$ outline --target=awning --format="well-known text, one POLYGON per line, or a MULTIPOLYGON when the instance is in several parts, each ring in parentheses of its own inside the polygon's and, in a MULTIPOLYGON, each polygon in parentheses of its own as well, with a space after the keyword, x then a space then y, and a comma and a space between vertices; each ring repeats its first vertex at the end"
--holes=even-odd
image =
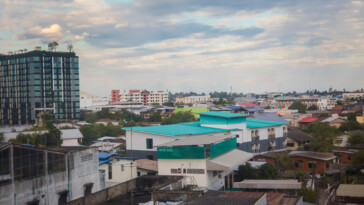
POLYGON ((252 158, 253 158, 253 155, 249 153, 236 149, 234 149, 217 157, 207 160, 207 170, 210 171, 221 171, 232 170, 236 167, 243 164, 252 158))

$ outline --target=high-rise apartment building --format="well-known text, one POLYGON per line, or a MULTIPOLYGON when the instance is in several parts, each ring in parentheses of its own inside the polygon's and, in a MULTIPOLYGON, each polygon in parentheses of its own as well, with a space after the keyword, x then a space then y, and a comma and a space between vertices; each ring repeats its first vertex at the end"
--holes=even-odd
POLYGON ((46 111, 52 115, 54 120, 74 120, 80 117, 79 69, 78 56, 73 52, 54 52, 35 50, 29 52, 10 55, 0 55, 0 124, 25 124, 34 122, 37 119, 39 112, 46 111))
POLYGON ((136 90, 129 90, 129 92, 120 92, 120 90, 113 90, 112 89, 110 98, 112 103, 121 102, 128 102, 141 103, 144 105, 149 105, 158 104, 162 105, 163 103, 168 102, 168 92, 162 91, 156 91, 158 92, 143 90, 144 91, 136 90))

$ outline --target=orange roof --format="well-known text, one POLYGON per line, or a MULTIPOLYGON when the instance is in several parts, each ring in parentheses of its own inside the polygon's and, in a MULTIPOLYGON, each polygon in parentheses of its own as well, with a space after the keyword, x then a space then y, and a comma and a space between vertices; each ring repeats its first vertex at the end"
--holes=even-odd
POLYGON ((302 123, 310 123, 315 121, 319 119, 320 118, 304 118, 299 121, 297 122, 302 123))

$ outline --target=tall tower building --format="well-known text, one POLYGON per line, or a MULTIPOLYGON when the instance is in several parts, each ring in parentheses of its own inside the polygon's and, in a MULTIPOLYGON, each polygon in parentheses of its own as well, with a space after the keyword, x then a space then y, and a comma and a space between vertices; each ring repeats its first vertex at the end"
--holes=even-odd
POLYGON ((73 52, 54 52, 35 50, 29 52, 10 55, 0 55, 0 124, 26 124, 35 122, 38 116, 39 112, 46 111, 52 115, 54 120, 74 120, 80 118, 79 69, 78 56, 73 52))

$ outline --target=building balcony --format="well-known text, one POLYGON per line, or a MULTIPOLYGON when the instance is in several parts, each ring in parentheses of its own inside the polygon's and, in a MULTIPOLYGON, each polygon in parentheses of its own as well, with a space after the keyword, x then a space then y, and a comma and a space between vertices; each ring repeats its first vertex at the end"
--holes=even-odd
POLYGON ((251 137, 252 141, 260 140, 260 137, 258 136, 253 136, 251 137))
POLYGON ((275 138, 275 134, 269 134, 268 137, 268 139, 274 139, 275 138))

